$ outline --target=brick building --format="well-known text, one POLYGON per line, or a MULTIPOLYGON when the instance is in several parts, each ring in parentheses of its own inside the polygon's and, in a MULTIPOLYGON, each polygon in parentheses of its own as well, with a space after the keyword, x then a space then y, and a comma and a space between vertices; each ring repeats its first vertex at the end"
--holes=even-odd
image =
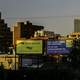
POLYGON ((23 39, 29 39, 34 36, 35 31, 40 30, 45 28, 43 26, 33 25, 31 22, 27 21, 26 23, 22 22, 17 22, 17 25, 13 26, 13 45, 15 48, 16 40, 23 39))

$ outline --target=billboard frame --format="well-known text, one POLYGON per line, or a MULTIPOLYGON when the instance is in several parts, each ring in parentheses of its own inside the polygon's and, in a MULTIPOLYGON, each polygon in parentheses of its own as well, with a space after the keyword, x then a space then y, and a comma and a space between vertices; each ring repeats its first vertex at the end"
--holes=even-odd
MULTIPOLYGON (((54 53, 48 53, 48 47, 47 49, 48 45, 48 41, 57 41, 55 40, 47 40, 46 45, 46 55, 67 55, 71 53, 65 53, 67 52, 63 53, 56 53, 58 52, 54 53)), ((65 41, 65 45, 66 44, 66 40, 56 40, 59 41, 65 41)), ((66 46, 65 48, 67 48, 66 46)))
MULTIPOLYGON (((16 46, 17 48, 17 44, 15 44, 15 56, 16 54, 19 55, 25 55, 30 56, 28 55, 32 56, 36 55, 34 56, 41 55, 44 53, 43 46, 43 40, 33 40, 29 39, 27 40, 23 40, 26 41, 30 41, 28 40, 33 41, 41 41, 42 43, 42 49, 41 53, 36 53, 38 52, 34 53, 27 53, 29 52, 25 53, 17 53, 16 48, 17 50, 16 46)), ((19 39, 19 41, 20 41, 20 40, 19 39)))

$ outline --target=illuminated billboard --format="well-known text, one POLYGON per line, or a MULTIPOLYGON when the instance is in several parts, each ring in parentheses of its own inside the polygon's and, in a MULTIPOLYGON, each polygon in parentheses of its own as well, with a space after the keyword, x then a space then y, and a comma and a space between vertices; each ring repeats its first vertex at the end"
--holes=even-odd
POLYGON ((43 47, 42 42, 42 40, 17 40, 16 45, 16 54, 42 54, 43 50, 42 52, 42 45, 43 47))
POLYGON ((48 40, 47 43, 47 54, 66 54, 70 53, 72 45, 71 47, 71 45, 70 41, 61 40, 57 41, 52 40, 48 40))
POLYGON ((67 38, 66 43, 66 47, 67 47, 71 48, 73 45, 73 40, 72 39, 70 40, 71 39, 68 40, 67 38))

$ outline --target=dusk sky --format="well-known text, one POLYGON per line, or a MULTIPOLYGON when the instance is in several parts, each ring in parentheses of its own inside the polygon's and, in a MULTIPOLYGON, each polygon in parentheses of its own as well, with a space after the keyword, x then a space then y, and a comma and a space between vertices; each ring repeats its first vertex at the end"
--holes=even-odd
POLYGON ((80 0, 0 0, 0 10, 2 13, 2 19, 3 17, 8 24, 10 26, 16 23, 16 21, 24 21, 29 20, 34 24, 41 25, 45 26, 45 29, 51 31, 55 31, 57 33, 64 34, 68 34, 74 30, 73 27, 74 29, 74 17, 72 16, 80 16, 80 0))

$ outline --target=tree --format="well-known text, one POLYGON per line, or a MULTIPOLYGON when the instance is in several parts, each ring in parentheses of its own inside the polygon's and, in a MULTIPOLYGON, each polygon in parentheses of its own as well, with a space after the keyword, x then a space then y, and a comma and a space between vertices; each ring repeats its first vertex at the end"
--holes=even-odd
POLYGON ((80 39, 74 39, 73 42, 73 46, 71 54, 69 56, 71 59, 72 66, 73 64, 75 67, 79 67, 80 65, 80 39))

